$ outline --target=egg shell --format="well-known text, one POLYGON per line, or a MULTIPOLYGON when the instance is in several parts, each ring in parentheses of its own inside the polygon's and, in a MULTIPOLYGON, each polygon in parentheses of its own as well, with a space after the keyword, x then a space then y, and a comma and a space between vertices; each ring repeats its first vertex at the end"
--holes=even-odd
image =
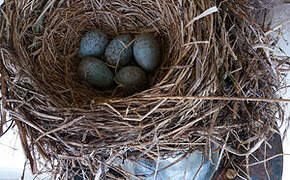
POLYGON ((147 80, 146 73, 140 67, 136 66, 127 66, 120 69, 115 76, 114 79, 123 89, 127 91, 127 93, 132 93, 140 91, 144 89, 147 84, 147 80))
POLYGON ((110 41, 105 51, 105 59, 107 63, 115 67, 116 66, 118 65, 118 67, 128 64, 133 57, 133 44, 132 42, 134 38, 130 35, 118 35, 120 36, 116 36, 112 41, 110 41))
POLYGON ((147 34, 142 34, 137 36, 135 42, 133 46, 133 53, 136 61, 144 70, 148 71, 152 71, 159 65, 160 61, 161 54, 160 49, 159 43, 156 40, 152 34, 149 34, 145 33, 147 34))
POLYGON ((114 82, 113 77, 114 76, 111 70, 100 60, 96 58, 92 57, 86 57, 82 59, 78 67, 78 71, 80 76, 82 80, 86 80, 88 83, 94 87, 104 88, 108 88, 112 86, 114 82))
POLYGON ((80 45, 79 51, 79 55, 81 58, 87 56, 92 56, 99 57, 104 54, 105 49, 108 43, 108 39, 107 35, 103 32, 99 30, 94 30, 96 31, 87 32, 82 39, 80 45))

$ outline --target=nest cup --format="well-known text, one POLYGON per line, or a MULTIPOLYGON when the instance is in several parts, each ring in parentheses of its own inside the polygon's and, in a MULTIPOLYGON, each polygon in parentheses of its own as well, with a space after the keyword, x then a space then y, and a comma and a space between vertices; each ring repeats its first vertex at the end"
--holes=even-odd
MULTIPOLYGON (((249 50, 245 39, 251 36, 240 38, 238 46, 229 41, 238 39, 238 30, 229 31, 231 27, 225 26, 224 21, 235 22, 238 12, 244 10, 237 4, 226 2, 219 7, 228 10, 229 17, 222 12, 218 15, 211 13, 195 20, 202 13, 216 5, 214 1, 204 0, 196 2, 190 1, 168 1, 164 0, 144 1, 111 0, 97 1, 46 1, 38 0, 33 2, 6 1, 2 8, 5 14, 1 16, 1 44, 2 61, 1 74, 5 79, 4 89, 5 107, 23 135, 21 140, 26 143, 29 138, 31 145, 24 144, 26 154, 32 164, 36 162, 30 153, 36 150, 51 163, 58 159, 58 167, 71 166, 71 159, 85 161, 93 174, 98 168, 98 163, 112 154, 123 150, 132 149, 156 158, 157 148, 160 156, 171 155, 177 152, 198 149, 207 152, 212 134, 216 137, 220 135, 215 142, 223 142, 231 125, 240 122, 236 116, 232 122, 227 122, 223 117, 231 117, 232 110, 224 107, 229 106, 243 106, 238 103, 211 101, 181 97, 220 95, 241 95, 232 81, 225 78, 228 73, 240 67, 244 70, 233 75, 236 82, 244 83, 244 92, 254 88, 256 80, 251 78, 254 72, 263 72, 269 70, 270 65, 261 63, 249 64, 255 55, 264 58, 264 54, 255 52, 242 53, 249 50), (143 91, 127 97, 112 96, 112 90, 100 91, 80 82, 77 73, 77 66, 80 61, 78 50, 81 39, 85 33, 99 28, 111 37, 121 34, 153 33, 161 45, 162 57, 160 66, 150 76, 150 85, 143 91), (224 32, 229 32, 231 36, 225 36, 224 32), (233 61, 237 55, 240 60, 233 61), (230 11, 234 7, 237 11, 230 11)), ((246 121, 247 117, 242 117, 243 123, 255 128, 251 131, 244 129, 239 132, 250 138, 264 127, 270 128, 274 124, 266 119, 274 117, 274 112, 263 114, 262 124, 246 121)), ((275 74, 260 75, 258 84, 263 86, 262 95, 274 94, 274 87, 265 85, 276 83, 275 74)), ((240 22, 239 30, 251 31, 240 22)), ((258 106, 260 103, 251 103, 249 107, 258 106)), ((260 113, 253 109, 253 116, 260 113)), ((235 114, 244 114, 244 109, 235 114)), ((64 173, 63 167, 57 173, 64 173)), ((32 169, 36 172, 36 167, 32 165, 32 169)))

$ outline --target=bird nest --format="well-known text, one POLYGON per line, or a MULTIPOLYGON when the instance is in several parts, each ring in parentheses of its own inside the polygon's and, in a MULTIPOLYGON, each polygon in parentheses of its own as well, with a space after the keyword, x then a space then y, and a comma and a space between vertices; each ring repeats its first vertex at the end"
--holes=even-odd
POLYGON ((274 67, 276 62, 274 56, 267 56, 262 44, 269 44, 271 40, 250 16, 247 2, 238 0, 217 2, 212 0, 184 1, 156 0, 92 0, 58 1, 51 0, 17 1, 7 0, 2 6, 0 42, 1 52, 2 124, 17 125, 25 152, 34 173, 38 173, 41 162, 35 154, 40 154, 50 166, 51 171, 63 178, 72 176, 71 172, 77 161, 77 166, 85 165, 93 175, 102 165, 110 167, 124 176, 128 176, 125 172, 112 164, 112 157, 121 156, 129 150, 137 153, 136 157, 146 156, 152 158, 171 156, 181 153, 199 150, 207 154, 212 151, 220 151, 210 149, 212 142, 228 153, 239 156, 247 156, 257 148, 273 133, 277 113, 284 113, 278 103, 273 99, 280 82, 274 67), (126 33, 135 35, 146 32, 152 33, 159 41, 162 54, 161 65, 150 75, 149 85, 144 91, 125 97, 120 96, 112 91, 102 91, 81 83, 77 75, 77 65, 80 61, 78 49, 82 36, 87 32, 100 28, 111 37, 126 33), (9 119, 5 119, 5 113, 9 113, 9 119))

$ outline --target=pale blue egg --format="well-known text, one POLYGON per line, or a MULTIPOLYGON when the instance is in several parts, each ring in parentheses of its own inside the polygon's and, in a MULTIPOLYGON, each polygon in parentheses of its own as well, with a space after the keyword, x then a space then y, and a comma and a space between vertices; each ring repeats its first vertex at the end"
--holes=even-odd
POLYGON ((123 90, 127 91, 127 93, 134 93, 143 90, 147 84, 147 80, 146 73, 140 67, 134 66, 127 66, 120 69, 115 76, 114 80, 116 81, 123 90))
POLYGON ((82 59, 78 67, 78 71, 80 76, 82 80, 86 80, 88 83, 94 87, 104 88, 108 88, 112 86, 114 81, 113 80, 113 76, 114 76, 111 70, 100 60, 96 58, 92 57, 84 57, 86 58, 82 59))
POLYGON ((96 31, 87 32, 83 38, 82 39, 80 44, 79 55, 81 57, 92 56, 99 57, 104 54, 105 49, 108 43, 108 39, 107 35, 103 32, 99 30, 94 30, 96 31))
POLYGON ((152 34, 142 34, 137 36, 133 47, 133 52, 135 59, 139 66, 141 66, 144 70, 149 71, 153 71, 159 65, 161 56, 160 48, 159 44, 152 34))
POLYGON ((118 67, 123 66, 129 63, 133 58, 133 50, 132 45, 133 37, 130 35, 120 35, 116 37, 108 44, 108 45, 105 52, 105 59, 107 63, 113 66, 119 65, 118 66, 118 67))

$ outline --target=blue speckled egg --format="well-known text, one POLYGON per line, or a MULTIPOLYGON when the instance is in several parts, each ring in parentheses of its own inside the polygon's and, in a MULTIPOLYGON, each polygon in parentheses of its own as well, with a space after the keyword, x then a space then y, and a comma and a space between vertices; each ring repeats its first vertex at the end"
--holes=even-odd
POLYGON ((105 52, 105 59, 107 63, 115 67, 116 66, 118 65, 118 67, 123 66, 129 63, 129 62, 133 57, 133 50, 132 45, 133 37, 130 35, 120 35, 116 37, 108 44, 108 45, 105 52))
POLYGON ((119 85, 121 87, 129 93, 132 93, 140 91, 144 89, 147 84, 147 80, 146 73, 140 67, 134 66, 127 66, 120 69, 115 76, 114 79, 119 85))
POLYGON ((90 57, 86 57, 82 59, 78 67, 78 71, 80 76, 82 80, 86 80, 88 83, 94 87, 104 88, 108 88, 112 86, 113 84, 113 76, 114 76, 111 70, 100 60, 96 58, 90 57))
POLYGON ((108 39, 107 35, 103 32, 99 30, 94 30, 96 31, 87 32, 83 38, 82 39, 80 44, 79 55, 80 57, 93 56, 98 57, 104 54, 105 49, 108 43, 108 39))
POLYGON ((149 34, 145 33, 147 34, 142 34, 137 36, 133 47, 133 53, 136 61, 144 70, 149 71, 153 71, 159 64, 161 56, 160 48, 158 43, 152 34, 149 34))

